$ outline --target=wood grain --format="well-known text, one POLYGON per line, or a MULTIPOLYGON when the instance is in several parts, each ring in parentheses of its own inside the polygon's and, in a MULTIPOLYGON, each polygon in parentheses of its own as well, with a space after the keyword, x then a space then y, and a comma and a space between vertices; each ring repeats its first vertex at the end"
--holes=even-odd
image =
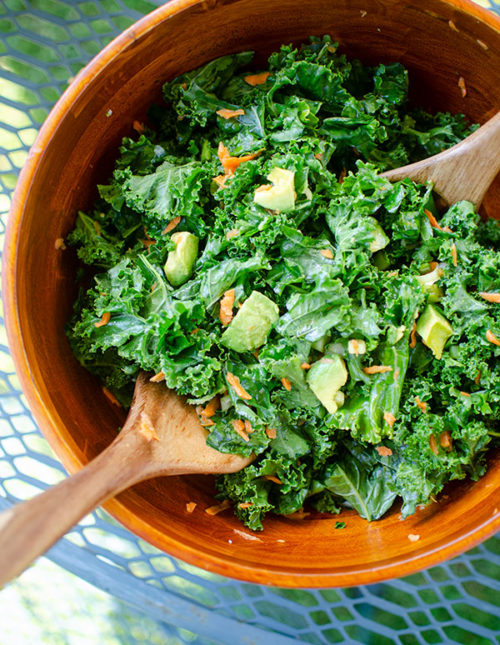
MULTIPOLYGON (((413 102, 428 109, 464 112, 470 119, 483 123, 500 109, 500 23, 497 17, 466 0, 296 0, 236 0, 221 2, 174 0, 147 16, 103 50, 77 77, 46 121, 19 181, 8 226, 3 278, 8 331, 14 359, 28 401, 43 432, 70 471, 76 471, 110 444, 126 413, 107 402, 99 383, 77 364, 62 332, 75 296, 75 260, 71 252, 55 250, 54 243, 72 228, 77 210, 88 208, 96 196, 96 184, 106 180, 122 135, 132 135, 132 121, 143 119, 152 100, 160 97, 162 82, 221 55, 254 48, 260 59, 284 42, 302 42, 311 34, 329 33, 340 43, 341 51, 369 62, 399 60, 410 69, 413 102), (463 77, 468 91, 464 98, 458 83, 463 77)), ((490 454, 488 474, 477 483, 461 482, 446 489, 447 496, 403 522, 396 507, 380 521, 369 524, 349 511, 342 514, 348 528, 338 532, 333 529, 336 519, 311 516, 300 522, 274 517, 267 519, 264 533, 251 537, 230 511, 211 517, 202 510, 213 503, 213 482, 207 477, 173 477, 167 484, 162 477, 138 485, 105 504, 105 508, 133 531, 174 556, 211 571, 251 581, 284 586, 340 586, 364 584, 414 572, 455 555, 493 533, 500 525, 500 454, 490 454), (194 514, 186 514, 185 504, 192 500, 198 504, 194 514), (421 535, 415 543, 408 539, 409 533, 421 535)), ((490 216, 499 217, 500 193, 497 180, 485 197, 484 206, 490 216)))

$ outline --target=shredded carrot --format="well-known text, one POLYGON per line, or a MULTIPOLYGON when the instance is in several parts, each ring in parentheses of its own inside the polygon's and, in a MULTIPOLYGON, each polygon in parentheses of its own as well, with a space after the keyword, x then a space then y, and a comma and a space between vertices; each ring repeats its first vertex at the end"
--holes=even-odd
POLYGON ((439 441, 442 448, 450 450, 452 449, 452 440, 451 435, 449 431, 445 431, 441 433, 439 441))
POLYGON ((226 378, 228 383, 232 386, 237 395, 241 398, 246 400, 250 400, 252 398, 250 394, 243 388, 238 377, 229 372, 227 372, 226 378))
POLYGON ((432 452, 436 455, 438 455, 438 451, 437 442, 435 437, 432 433, 429 437, 429 446, 432 452))
POLYGON ((424 208, 424 212, 428 219, 431 226, 439 230, 442 230, 440 225, 438 223, 434 215, 430 210, 424 208))
POLYGON ((500 340, 488 329, 486 333, 486 339, 491 343, 495 345, 500 346, 500 340))
POLYGON ((338 183, 341 184, 343 183, 345 178, 347 175, 347 171, 346 169, 342 169, 342 171, 341 171, 338 179, 338 183))
POLYGON ((282 485, 282 481, 277 477, 272 475, 267 475, 263 477, 265 478, 264 479, 268 480, 279 485, 282 485))
POLYGON ((318 160, 322 161, 323 159, 323 153, 315 153, 314 155, 314 159, 315 158, 318 160))
POLYGON ((460 76, 458 80, 458 86, 460 90, 462 98, 465 98, 467 95, 467 89, 464 77, 460 76))
POLYGON ((430 271, 434 271, 437 267, 438 266, 438 262, 434 261, 433 260, 430 264, 430 271))
POLYGON ((459 32, 459 30, 455 24, 452 20, 449 20, 448 23, 449 26, 453 31, 458 32, 459 32))
POLYGON ((479 295, 481 297, 487 301, 493 303, 500 303, 500 293, 496 293, 480 292, 479 295))
POLYGON ((388 424, 391 428, 393 426, 396 420, 395 415, 389 412, 385 412, 383 416, 384 416, 384 419, 388 424))
POLYGON ((138 134, 142 134, 145 130, 145 128, 144 124, 134 119, 132 127, 138 134))
POLYGON ((224 174, 226 175, 219 175, 213 178, 213 180, 219 187, 220 188, 226 188, 226 184, 225 186, 226 181, 229 176, 229 175, 224 174))
POLYGON ((57 238, 55 241, 54 246, 56 250, 64 250, 67 248, 66 246, 63 238, 57 238))
POLYGON ((254 430, 249 420, 245 419, 244 421, 244 425, 246 433, 249 434, 253 433, 254 431, 254 430))
POLYGON ((363 368, 363 372, 368 375, 371 375, 380 373, 384 373, 392 371, 394 369, 390 366, 382 365, 371 365, 373 366, 365 367, 363 368))
POLYGON ((101 387, 104 394, 108 399, 111 403, 119 407, 122 407, 120 403, 109 389, 105 387, 101 387))
POLYGON ((420 535, 416 534, 410 534, 412 533, 408 534, 408 538, 411 542, 415 542, 419 540, 420 539, 420 535))
POLYGON ((148 251, 149 253, 149 247, 156 244, 156 241, 150 238, 145 227, 144 228, 144 233, 146 237, 146 239, 142 239, 140 240, 145 247, 148 251))
POLYGON ((463 396, 467 397, 471 397, 471 394, 463 391, 460 391, 460 394, 463 396))
POLYGON ((319 252, 324 256, 324 257, 329 259, 333 259, 333 255, 330 249, 324 249, 319 252))
POLYGON ((238 508, 243 509, 247 509, 253 506, 253 503, 251 502, 243 502, 238 504, 238 508))
POLYGON ((376 450, 379 455, 384 457, 387 456, 392 456, 393 453, 391 449, 385 446, 380 446, 376 448, 376 450))
POLYGON ((480 385, 481 377, 481 370, 479 370, 474 380, 474 381, 478 386, 480 385))
POLYGON ((415 398, 415 402, 417 406, 422 412, 426 413, 427 411, 427 403, 424 401, 423 403, 418 396, 416 397, 415 398))
POLYGON ((218 396, 216 396, 210 400, 206 406, 202 411, 202 415, 206 417, 212 417, 219 408, 220 406, 220 402, 218 396))
POLYGON ((236 229, 231 229, 231 230, 227 232, 225 236, 227 240, 228 240, 238 235, 240 231, 236 229))
POLYGON ((214 421, 209 418, 205 417, 206 416, 201 416, 200 418, 200 422, 203 427, 208 427, 213 426, 215 425, 214 421))
POLYGON ((233 318, 233 308, 235 296, 235 288, 226 291, 223 297, 220 302, 220 306, 219 319, 223 325, 228 325, 233 318))
POLYGON ((244 113, 246 112, 242 109, 231 110, 231 109, 222 108, 222 109, 216 111, 216 114, 225 119, 229 119, 235 117, 246 114, 244 113))
POLYGON ((311 365, 309 363, 305 362, 303 363, 302 363, 300 367, 304 370, 306 370, 310 369, 311 365))
POLYGON ((410 334, 410 348, 414 348, 416 346, 417 342, 417 338, 416 334, 417 330, 417 326, 416 319, 413 324, 412 330, 410 334))
POLYGON ((246 155, 238 157, 232 157, 224 144, 220 141, 218 148, 218 156, 221 163, 224 169, 225 175, 230 175, 234 174, 235 170, 244 162, 254 159, 260 155, 260 151, 246 155))
POLYGON ((274 428, 270 428, 266 427, 265 431, 268 438, 271 439, 275 439, 277 435, 277 430, 274 428))
POLYGON ((248 442, 249 440, 248 434, 244 431, 245 426, 244 422, 242 420, 238 419, 236 420, 232 420, 231 423, 232 424, 234 429, 237 433, 244 441, 248 442))
POLYGON ((187 513, 192 513, 195 509, 197 505, 197 503, 193 502, 189 502, 187 503, 186 504, 186 509, 187 513))
POLYGON ((100 226, 98 222, 94 220, 93 222, 93 226, 95 230, 97 235, 99 236, 101 235, 101 231, 100 226))
MULTIPOLYGON (((256 349, 253 353, 254 357, 258 360, 259 360, 259 349, 256 349)), ((237 305, 240 306, 240 304, 237 305)))
POLYGON ((457 249, 455 244, 454 242, 451 246, 452 261, 454 266, 458 266, 458 260, 457 249))
POLYGON ((109 323, 111 315, 110 312, 104 312, 99 322, 95 323, 94 324, 95 327, 100 327, 104 326, 109 323))
POLYGON ((152 422, 149 416, 143 411, 140 416, 140 426, 138 432, 140 434, 149 442, 153 441, 159 441, 160 439, 152 422))
POLYGON ((164 372, 160 371, 149 379, 151 383, 152 382, 160 382, 165 380, 165 376, 164 372))
POLYGON ((282 379, 281 377, 281 382, 284 387, 287 391, 291 391, 291 384, 289 380, 284 377, 282 379))
POLYGON ((265 83, 271 72, 261 72, 261 73, 250 75, 245 76, 244 79, 249 85, 254 86, 259 85, 265 83))
POLYGON ((221 512, 230 508, 231 504, 232 503, 228 500, 224 500, 221 504, 208 507, 205 509, 205 513, 209 514, 210 515, 216 515, 221 512))
POLYGON ((394 373, 394 380, 397 381, 400 375, 400 368, 397 368, 394 373))
POLYGON ((181 216, 177 216, 172 219, 165 228, 162 232, 162 235, 168 234, 171 231, 177 227, 181 220, 181 216))

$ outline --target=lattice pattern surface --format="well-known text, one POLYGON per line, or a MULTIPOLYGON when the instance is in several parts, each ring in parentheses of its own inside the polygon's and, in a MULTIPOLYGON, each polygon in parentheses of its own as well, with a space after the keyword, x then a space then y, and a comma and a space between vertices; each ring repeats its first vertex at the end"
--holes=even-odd
MULTIPOLYGON (((500 643, 500 538, 493 538, 457 559, 409 577, 367 587, 332 590, 284 590, 237 582, 210 574, 171 558, 128 532, 100 509, 87 517, 48 553, 52 559, 83 578, 139 608, 152 617, 163 622, 171 643, 285 643, 298 642, 318 644, 343 642, 381 644, 469 643, 476 645, 500 643)), ((5 222, 17 176, 42 122, 70 79, 94 55, 118 33, 162 2, 141 0, 0 0, 0 233, 3 239, 5 222)), ((37 429, 20 388, 9 353, 3 321, 0 330, 0 509, 31 496, 64 477, 64 470, 37 429)), ((500 7, 484 0, 479 3, 500 13, 500 7)))

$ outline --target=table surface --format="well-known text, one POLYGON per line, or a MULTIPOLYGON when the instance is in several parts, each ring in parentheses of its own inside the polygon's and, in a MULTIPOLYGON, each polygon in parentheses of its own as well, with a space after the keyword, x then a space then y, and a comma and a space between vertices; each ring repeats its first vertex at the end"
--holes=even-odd
MULTIPOLYGON (((481 645, 500 642, 500 537, 493 538, 452 561, 405 578, 364 587, 324 590, 287 590, 244 583, 210 574, 170 557, 133 535, 100 509, 90 515, 48 552, 50 559, 89 582, 140 609, 150 617, 170 625, 172 636, 185 643, 268 643, 274 645, 296 642, 317 644, 347 642, 382 645, 397 643, 404 645, 458 642, 481 645)), ((70 79, 94 55, 115 36, 141 16, 160 5, 161 1, 131 0, 0 0, 0 233, 2 237, 15 181, 39 128, 70 79)), ((0 328, 0 509, 27 498, 62 479, 66 473, 38 430, 21 391, 9 353, 3 321, 0 328)), ((482 1, 478 3, 500 13, 500 2, 482 1)))

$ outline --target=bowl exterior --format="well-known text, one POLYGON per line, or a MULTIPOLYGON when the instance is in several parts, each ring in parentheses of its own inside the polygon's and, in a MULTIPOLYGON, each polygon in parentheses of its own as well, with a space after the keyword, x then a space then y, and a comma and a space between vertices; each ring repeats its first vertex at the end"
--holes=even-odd
MULTIPOLYGON (((143 118, 152 100, 160 100, 162 82, 218 56, 247 49, 257 50, 257 61, 284 42, 300 42, 312 34, 330 33, 345 52, 366 62, 401 60, 411 71, 414 98, 422 107, 460 112, 482 123, 500 108, 500 86, 496 81, 500 63, 500 20, 469 2, 458 0, 401 1, 397 0, 272 0, 202 0, 174 0, 142 19, 106 47, 78 76, 53 109, 31 151, 16 188, 7 231, 3 271, 3 291, 8 333, 15 364, 33 413, 53 448, 71 472, 78 470, 111 442, 126 413, 110 404, 97 381, 78 365, 63 334, 76 293, 74 280, 76 265, 73 253, 55 248, 55 242, 71 230, 77 210, 89 208, 96 196, 96 184, 106 180, 122 136, 131 135, 133 120, 143 118), (457 81, 464 77, 468 93, 464 98, 457 81)), ((349 511, 342 512, 347 529, 334 531, 335 518, 313 517, 300 521, 276 517, 269 518, 261 535, 249 532, 228 512, 212 517, 202 511, 213 503, 213 479, 206 477, 160 478, 145 482, 107 502, 106 509, 131 530, 172 555, 213 572, 253 582, 293 587, 327 587, 365 584, 411 573, 452 557, 494 533, 500 526, 500 454, 490 454, 488 473, 478 482, 461 482, 449 487, 439 500, 402 522, 396 508, 378 522, 368 523, 349 511), (196 500, 197 512, 187 515, 184 504, 196 500), (419 535, 418 541, 410 541, 409 534, 419 535)), ((493 186, 484 204, 489 214, 498 217, 498 185, 493 186)))

